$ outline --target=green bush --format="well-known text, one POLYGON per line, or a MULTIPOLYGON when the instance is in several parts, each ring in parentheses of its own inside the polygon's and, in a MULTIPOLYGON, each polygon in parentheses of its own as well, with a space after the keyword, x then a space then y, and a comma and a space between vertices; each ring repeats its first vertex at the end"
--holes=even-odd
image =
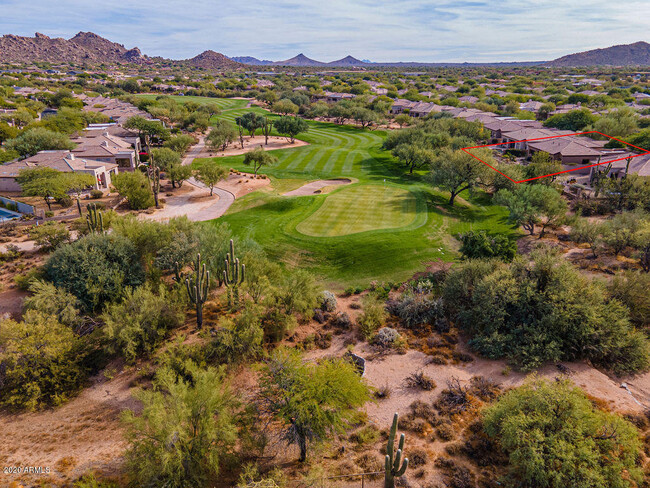
POLYGON ((29 235, 42 250, 51 250, 70 240, 70 234, 65 224, 58 222, 46 222, 41 225, 34 226, 29 230, 29 235))
POLYGON ((373 297, 368 295, 363 298, 363 313, 358 317, 357 322, 358 327, 361 334, 365 339, 370 339, 377 330, 385 325, 386 313, 384 304, 373 297))
POLYGON ((184 315, 180 305, 166 291, 161 284, 157 295, 145 286, 132 290, 127 288, 123 302, 109 304, 102 317, 105 323, 101 330, 108 353, 119 354, 127 360, 131 362, 141 355, 149 356, 163 340, 171 329, 178 327, 183 323, 184 315))
POLYGON ((491 235, 484 231, 471 231, 459 235, 458 239, 461 243, 460 253, 467 259, 488 258, 497 258, 510 263, 516 254, 517 250, 516 242, 501 234, 495 234, 491 235))
POLYGON ((52 253, 44 267, 44 274, 55 286, 63 288, 79 299, 83 308, 88 311, 97 311, 107 302, 119 300, 127 287, 136 287, 142 284, 145 278, 144 271, 135 247, 129 240, 121 236, 104 234, 91 234, 83 237, 72 243, 60 247, 52 253))
POLYGON ((92 199, 98 199, 102 198, 103 194, 103 192, 102 190, 94 189, 90 191, 90 195, 92 199))
POLYGON ((23 323, 10 320, 0 321, 0 405, 13 408, 35 409, 62 404, 80 385, 84 377, 79 361, 81 348, 79 340, 70 328, 59 323, 56 318, 33 311, 29 311, 25 314, 23 323))
POLYGON ((233 319, 223 318, 219 321, 213 341, 212 346, 212 350, 216 359, 221 362, 230 363, 249 360, 260 355, 262 351, 262 344, 264 337, 264 331, 261 321, 261 312, 257 306, 251 306, 249 303, 244 310, 233 319))
POLYGON ((238 434, 234 419, 236 402, 226 382, 224 370, 211 368, 203 369, 189 361, 183 369, 187 372, 188 378, 179 377, 172 369, 165 367, 159 369, 154 380, 153 389, 140 391, 136 396, 143 404, 142 414, 138 416, 128 410, 124 416, 130 446, 126 454, 127 465, 136 486, 205 487, 208 481, 217 479, 222 461, 233 453, 238 434))
POLYGON ((23 303, 25 310, 31 310, 42 313, 44 315, 55 317, 57 321, 64 325, 77 329, 83 322, 79 309, 80 305, 76 297, 64 290, 56 287, 52 284, 39 279, 34 279, 29 286, 30 296, 26 297, 23 303))
POLYGON ((535 380, 507 393, 485 412, 484 424, 487 434, 496 439, 509 458, 508 474, 506 480, 501 480, 508 486, 535 486, 551 488, 631 488, 639 486, 643 479, 643 474, 637 462, 640 454, 639 434, 635 427, 616 414, 597 410, 586 396, 568 380, 557 381, 535 380))

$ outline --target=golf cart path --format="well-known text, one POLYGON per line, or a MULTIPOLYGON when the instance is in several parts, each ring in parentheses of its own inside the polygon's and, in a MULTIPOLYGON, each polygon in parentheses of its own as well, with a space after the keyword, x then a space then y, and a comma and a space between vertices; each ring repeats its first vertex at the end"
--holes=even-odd
POLYGON ((300 196, 313 195, 319 190, 327 186, 344 185, 352 184, 352 180, 347 178, 341 178, 337 179, 319 180, 308 183, 296 189, 289 192, 283 194, 283 196, 300 196))

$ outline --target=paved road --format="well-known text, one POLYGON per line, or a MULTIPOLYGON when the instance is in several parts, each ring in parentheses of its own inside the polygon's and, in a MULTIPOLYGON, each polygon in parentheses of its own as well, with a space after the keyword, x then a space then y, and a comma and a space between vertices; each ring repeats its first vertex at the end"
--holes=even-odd
MULTIPOLYGON (((219 217, 224 214, 227 210, 235 201, 235 195, 229 191, 215 186, 212 192, 218 196, 218 201, 210 206, 192 213, 188 218, 193 221, 200 221, 211 220, 219 217)), ((190 148, 187 154, 183 159, 182 164, 187 165, 191 164, 193 160, 197 158, 205 149, 205 136, 200 136, 197 144, 190 148)), ((198 188, 209 189, 203 184, 192 177, 187 182, 198 188)))

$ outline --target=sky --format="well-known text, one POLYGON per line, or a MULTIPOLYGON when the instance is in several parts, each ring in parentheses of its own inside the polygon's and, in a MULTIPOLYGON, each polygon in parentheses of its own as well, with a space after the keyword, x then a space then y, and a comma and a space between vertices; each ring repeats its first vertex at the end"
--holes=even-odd
POLYGON ((31 36, 38 32, 54 37, 70 38, 80 31, 90 31, 131 48, 137 46, 144 54, 184 60, 209 49, 231 56, 253 56, 260 59, 283 60, 300 53, 321 61, 331 61, 349 55, 374 61, 473 62, 549 60, 575 52, 650 39, 650 2, 646 0, 385 0, 192 0, 139 0, 135 2, 115 0, 0 0, 0 34, 31 36))

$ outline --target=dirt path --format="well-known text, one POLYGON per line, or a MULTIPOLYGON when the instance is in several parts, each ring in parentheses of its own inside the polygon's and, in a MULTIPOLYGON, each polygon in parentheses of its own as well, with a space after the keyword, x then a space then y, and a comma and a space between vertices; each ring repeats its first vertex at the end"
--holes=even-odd
POLYGON ((0 443, 3 447, 0 457, 3 466, 38 466, 50 469, 50 475, 12 475, 0 474, 0 486, 7 486, 14 481, 33 483, 37 480, 57 482, 72 479, 94 468, 114 470, 122 463, 122 454, 127 445, 119 416, 124 409, 140 409, 139 404, 131 395, 133 389, 129 386, 135 377, 136 371, 122 371, 110 380, 101 374, 91 379, 92 385, 84 390, 75 398, 57 409, 14 415, 0 413, 0 443))
POLYGON ((306 184, 297 189, 291 191, 283 194, 285 196, 301 196, 312 195, 316 193, 323 188, 328 186, 347 185, 353 182, 350 179, 342 178, 340 179, 318 180, 306 184))

